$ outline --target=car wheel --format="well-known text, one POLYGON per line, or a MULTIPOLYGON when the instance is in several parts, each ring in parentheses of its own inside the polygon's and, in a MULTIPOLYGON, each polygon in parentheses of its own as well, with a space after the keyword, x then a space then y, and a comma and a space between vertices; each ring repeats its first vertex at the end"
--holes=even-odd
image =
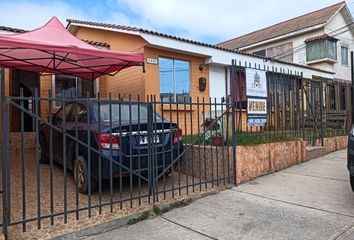
POLYGON ((354 176, 350 175, 350 183, 352 191, 354 192, 354 176))
POLYGON ((49 160, 47 156, 46 157, 46 153, 45 148, 46 150, 45 142, 42 136, 40 136, 39 139, 38 153, 40 158, 39 161, 42 164, 48 164, 49 162, 49 160))
MULTIPOLYGON (((74 164, 74 178, 76 185, 77 183, 78 190, 80 193, 87 194, 89 189, 88 182, 88 168, 85 160, 83 156, 79 156, 77 160, 74 164)), ((95 180, 91 175, 91 192, 93 192, 96 188, 97 184, 97 180, 95 180)))

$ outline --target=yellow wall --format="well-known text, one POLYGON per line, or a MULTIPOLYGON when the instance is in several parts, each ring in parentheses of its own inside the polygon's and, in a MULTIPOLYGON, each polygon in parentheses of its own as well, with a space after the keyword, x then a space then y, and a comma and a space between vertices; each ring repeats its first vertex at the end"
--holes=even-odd
MULTIPOLYGON (((121 71, 114 76, 104 76, 99 79, 99 90, 101 98, 107 98, 109 93, 111 93, 113 98, 117 98, 118 94, 125 95, 127 98, 130 93, 132 95, 132 99, 136 99, 138 95, 145 96, 144 81, 143 67, 132 67, 121 71)), ((137 52, 143 52, 144 46, 148 43, 139 36, 135 35, 89 28, 78 27, 74 35, 80 39, 90 40, 107 43, 111 46, 109 49, 114 51, 137 52)))
MULTIPOLYGON (((199 97, 201 103, 204 96, 205 102, 209 102, 209 70, 207 65, 201 72, 199 69, 200 64, 204 64, 204 58, 185 54, 168 51, 166 50, 156 49, 146 46, 144 50, 146 71, 145 78, 145 91, 146 95, 156 95, 156 99, 160 101, 160 90, 159 69, 159 65, 146 63, 146 58, 158 59, 160 57, 165 57, 189 61, 191 74, 190 79, 190 94, 193 103, 197 103, 197 97, 199 97), (204 76, 207 80, 207 85, 205 91, 199 91, 199 78, 204 76)), ((185 108, 184 104, 179 104, 177 110, 177 106, 173 103, 172 110, 172 121, 177 123, 177 115, 178 117, 178 124, 183 130, 184 135, 186 130, 188 134, 196 134, 198 130, 198 121, 197 106, 191 106, 187 103, 185 108), (190 118, 192 113, 192 124, 190 118)), ((170 113, 171 109, 169 104, 157 104, 156 109, 161 112, 162 110, 165 118, 170 120, 170 113)), ((202 106, 199 109, 199 126, 202 122, 202 106)), ((205 106, 205 111, 209 111, 209 107, 205 106)))
MULTIPOLYGON (((200 103, 205 97, 205 102, 209 102, 209 70, 207 65, 201 72, 199 69, 200 64, 204 64, 204 58, 202 57, 185 54, 167 50, 157 49, 149 46, 147 42, 139 36, 135 35, 110 31, 106 31, 97 29, 78 27, 74 35, 81 39, 91 40, 95 41, 108 43, 110 46, 110 50, 119 51, 126 51, 143 52, 145 60, 145 72, 144 74, 141 67, 133 67, 122 71, 113 77, 107 76, 100 78, 100 94, 104 99, 111 92, 112 98, 116 98, 120 94, 126 98, 131 95, 132 99, 136 100, 139 94, 142 101, 147 100, 147 95, 155 95, 157 100, 160 101, 160 91, 159 68, 159 64, 148 64, 145 59, 150 58, 157 59, 160 57, 166 57, 189 61, 191 73, 190 94, 193 102, 197 102, 197 97, 200 97, 200 103), (199 91, 199 78, 204 76, 207 80, 207 85, 205 91, 199 91)), ((175 106, 171 107, 173 108, 172 121, 177 122, 177 114, 179 118, 179 126, 190 133, 191 129, 189 122, 191 114, 194 122, 192 126, 194 134, 198 131, 197 110, 196 106, 193 107, 187 106, 185 112, 183 104, 178 106, 178 113, 175 106), (184 120, 185 116, 187 123, 185 127, 184 120)), ((164 112, 164 118, 169 119, 170 112, 168 104, 158 104, 157 110, 167 109, 164 112)), ((200 123, 202 118, 202 108, 200 108, 200 123)), ((204 110, 209 111, 208 106, 204 110)))

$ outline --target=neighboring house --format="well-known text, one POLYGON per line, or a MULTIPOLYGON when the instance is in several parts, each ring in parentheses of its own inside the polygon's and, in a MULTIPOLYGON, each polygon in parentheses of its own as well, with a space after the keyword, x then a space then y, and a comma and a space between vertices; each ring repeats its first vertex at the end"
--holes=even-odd
POLYGON ((350 52, 354 50, 354 39, 353 35, 354 31, 354 25, 352 16, 345 2, 344 1, 328 7, 294 18, 254 32, 249 33, 221 43, 218 46, 234 50, 242 51, 268 57, 305 65, 329 71, 334 72, 334 80, 344 82, 351 80, 350 71, 350 52))

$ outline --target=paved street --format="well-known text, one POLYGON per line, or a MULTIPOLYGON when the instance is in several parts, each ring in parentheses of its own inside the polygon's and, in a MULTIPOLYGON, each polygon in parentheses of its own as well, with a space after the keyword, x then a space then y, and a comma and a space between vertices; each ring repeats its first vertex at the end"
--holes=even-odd
POLYGON ((190 239, 333 239, 354 239, 354 195, 351 191, 349 184, 346 166, 346 151, 342 150, 328 155, 284 170, 274 174, 258 178, 235 188, 197 200, 187 207, 176 209, 160 217, 144 221, 131 226, 127 226, 90 238, 93 239, 181 239, 185 240, 190 239))

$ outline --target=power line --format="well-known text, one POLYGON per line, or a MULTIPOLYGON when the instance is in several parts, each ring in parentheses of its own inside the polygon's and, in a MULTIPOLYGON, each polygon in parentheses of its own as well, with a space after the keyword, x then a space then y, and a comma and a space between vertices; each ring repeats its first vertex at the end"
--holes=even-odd
MULTIPOLYGON (((296 53, 305 48, 308 44, 305 43, 305 44, 300 45, 295 48, 292 49, 277 55, 271 57, 274 58, 283 58, 295 53, 296 53)), ((332 36, 332 37, 337 36, 344 33, 348 31, 350 31, 350 29, 347 29, 344 31, 331 35, 330 34, 341 30, 345 28, 350 26, 350 25, 354 24, 353 21, 352 23, 344 25, 343 27, 336 29, 328 33, 327 35, 332 36)), ((312 44, 314 44, 313 42, 312 44)))
MULTIPOLYGON (((272 58, 276 58, 277 57, 285 55, 283 56, 285 57, 289 55, 293 53, 292 52, 296 50, 292 49, 290 50, 289 50, 286 52, 273 56, 272 58), (290 54, 286 55, 283 54, 288 53, 290 52, 290 54)), ((343 29, 347 27, 348 27, 354 23, 349 23, 351 24, 347 24, 337 29, 333 30, 327 34, 330 34, 343 29)), ((300 51, 303 46, 306 46, 306 44, 302 44, 302 45, 296 47, 299 48, 300 48, 300 51)), ((340 26, 341 25, 337 25, 336 27, 340 26)), ((337 35, 341 34, 340 32, 339 34, 335 34, 337 35)))

